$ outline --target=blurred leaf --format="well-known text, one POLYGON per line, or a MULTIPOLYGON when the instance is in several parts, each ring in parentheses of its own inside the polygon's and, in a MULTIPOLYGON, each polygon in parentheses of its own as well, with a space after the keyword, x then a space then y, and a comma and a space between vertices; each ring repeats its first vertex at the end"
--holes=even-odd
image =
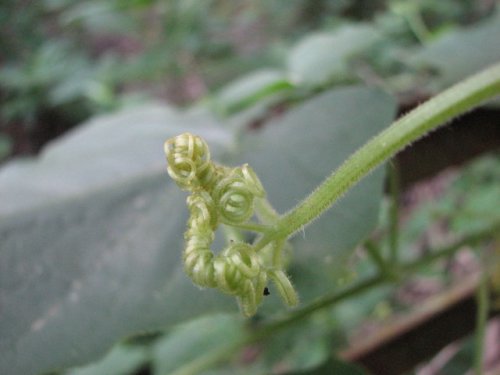
POLYGON ((330 311, 317 312, 312 318, 289 327, 285 330, 276 332, 262 343, 262 351, 263 363, 267 368, 269 373, 276 368, 291 370, 303 370, 316 367, 325 361, 329 356, 332 350, 333 332, 336 323, 333 319, 330 311))
MULTIPOLYGON (((390 97, 376 89, 369 89, 355 86, 348 88, 328 91, 291 110, 283 117, 269 124, 258 135, 249 134, 244 140, 242 147, 244 152, 241 160, 249 163, 262 180, 270 201, 279 212, 287 211, 304 198, 353 152, 392 121, 395 109, 394 101, 390 97)), ((384 172, 382 168, 378 168, 347 194, 321 217, 293 239, 293 262, 290 269, 295 284, 303 301, 307 302, 333 289, 338 280, 351 271, 345 268, 346 258, 352 254, 352 250, 376 225, 382 192, 384 172)), ((267 302, 274 300, 268 297, 267 302)))
MULTIPOLYGON (((165 173, 165 161, 163 153, 163 141, 169 137, 190 130, 200 133, 212 142, 225 143, 229 141, 230 137, 226 130, 219 129, 206 112, 202 118, 197 115, 183 115, 175 110, 164 106, 150 105, 107 116, 96 117, 49 146, 38 159, 18 159, 6 164, 0 171, 0 194, 1 204, 0 218, 42 205, 67 199, 85 198, 85 194, 99 193, 106 189, 125 188, 127 183, 140 182, 145 178, 152 176, 162 176, 167 183, 168 177, 165 173)), ((217 144, 213 150, 217 155, 217 144)))
POLYGON ((28 85, 29 85, 29 78, 25 71, 17 66, 11 65, 6 65, 0 68, 0 82, 3 88, 8 90, 12 90, 21 89, 28 85))
POLYGON ((448 194, 448 199, 444 199, 440 205, 441 209, 441 215, 447 215, 450 219, 450 226, 452 230, 462 234, 467 234, 472 232, 484 230, 496 222, 500 222, 500 211, 497 206, 500 195, 500 154, 495 154, 480 158, 466 166, 459 177, 452 185, 448 194))
MULTIPOLYGON (((171 325, 200 315, 237 309, 234 299, 213 290, 199 291, 183 273, 180 258, 186 219, 185 196, 166 176, 162 143, 166 138, 189 130, 208 139, 214 159, 219 159, 229 149, 237 151, 231 141, 231 135, 203 113, 181 113, 163 107, 151 106, 93 120, 49 147, 38 160, 18 160, 7 164, 0 172, 0 294, 2 305, 0 349, 0 373, 29 375, 57 368, 79 365, 96 358, 120 338, 135 332, 152 330, 171 325)), ((304 196, 349 154, 389 122, 394 114, 394 102, 378 90, 353 87, 326 93, 294 109, 278 123, 271 124, 261 133, 248 134, 244 140, 244 154, 237 156, 238 161, 248 161, 259 173, 273 203, 280 210, 291 207, 304 196)), ((342 259, 375 224, 384 175, 378 172, 366 179, 332 210, 307 230, 305 239, 295 240, 294 279, 305 302, 334 287, 327 280, 338 277, 330 272, 342 268, 342 259)), ((277 293, 271 289, 268 306, 276 305, 277 293)))
POLYGON ((8 136, 1 134, 0 135, 0 161, 2 160, 10 154, 12 147, 12 141, 8 136))
POLYGON ((97 362, 87 366, 70 370, 64 373, 66 375, 124 375, 131 374, 149 360, 149 353, 146 347, 121 344, 116 346, 103 358, 97 362))
POLYGON ((316 368, 310 370, 295 372, 290 372, 283 374, 286 375, 344 375, 366 375, 366 372, 360 368, 354 365, 347 363, 335 358, 332 358, 320 366, 316 368))
POLYGON ((439 373, 442 375, 450 375, 461 374, 474 373, 471 369, 473 364, 477 345, 475 336, 471 335, 462 342, 459 348, 450 348, 450 352, 455 351, 448 362, 443 364, 442 368, 439 369, 439 373))
POLYGON ((81 100, 86 96, 89 87, 92 81, 94 74, 88 65, 82 60, 73 60, 70 64, 73 66, 72 71, 66 72, 61 69, 59 72, 64 77, 59 77, 59 79, 49 83, 51 87, 48 93, 48 98, 52 106, 60 106, 68 103, 72 101, 81 100))
MULTIPOLYGON (((372 289, 361 295, 354 300, 345 302, 335 308, 335 314, 339 322, 339 325, 342 329, 346 333, 353 329, 356 329, 368 317, 376 318, 377 308, 384 307, 385 302, 387 302, 394 288, 387 286, 385 287, 372 289)), ((370 262, 364 262, 365 264, 370 262)))
POLYGON ((370 26, 363 24, 353 25, 345 26, 333 32, 322 32, 310 35, 306 37, 295 46, 290 52, 288 62, 289 75, 292 82, 299 85, 309 85, 313 86, 326 84, 333 79, 345 79, 349 74, 348 60, 355 55, 360 53, 372 45, 379 37, 377 30, 370 26))
MULTIPOLYGON (((44 108, 66 105, 79 99, 83 99, 89 81, 94 73, 89 61, 82 52, 70 47, 65 41, 50 40, 40 45, 36 50, 31 51, 30 57, 22 64, 8 65, 0 69, 0 85, 5 91, 6 97, 1 116, 8 121, 15 119, 27 122, 34 119, 44 108)), ((79 117, 72 113, 72 110, 68 107, 69 118, 79 117)))
POLYGON ((482 189, 478 189, 464 199, 463 203, 460 205, 458 213, 452 219, 451 225, 453 230, 462 233, 467 233, 479 231, 490 226, 492 222, 500 222, 500 215, 499 211, 495 206, 496 202, 498 202, 500 195, 500 181, 497 180, 497 186, 486 186, 482 189))
POLYGON ((204 371, 202 375, 259 375, 268 374, 267 370, 263 370, 258 364, 240 365, 242 364, 234 364, 230 365, 224 366, 218 368, 204 371))
POLYGON ((55 368, 82 364, 100 355, 116 340, 133 332, 153 329, 224 306, 234 308, 234 301, 213 291, 199 291, 183 274, 180 259, 186 216, 183 193, 167 178, 162 144, 165 139, 185 131, 193 131, 207 138, 216 158, 221 145, 229 142, 229 135, 218 128, 210 118, 197 118, 182 115, 165 107, 151 106, 93 120, 49 147, 38 161, 18 160, 7 164, 0 172, 0 239, 0 294, 2 309, 0 325, 0 373, 21 374, 34 374, 55 368))
POLYGON ((439 39, 427 45, 422 49, 415 53, 410 59, 414 65, 421 67, 431 67, 437 69, 439 73, 438 78, 433 80, 433 85, 440 89, 440 88, 449 86, 474 73, 500 60, 500 12, 497 12, 488 19, 468 28, 458 29, 445 35, 439 39))
MULTIPOLYGON (((461 236, 491 228, 495 223, 500 222, 500 213, 497 202, 500 195, 500 156, 493 154, 481 157, 469 163, 454 177, 445 190, 439 197, 420 203, 406 222, 401 231, 401 240, 409 247, 418 242, 419 238, 433 225, 440 222, 446 222, 446 229, 461 236)), ((426 239, 430 246, 437 246, 433 242, 433 237, 426 239)), ((404 254, 409 256, 413 253, 409 251, 404 254)))
POLYGON ((212 352, 229 351, 238 343, 242 341, 246 335, 246 331, 242 318, 229 315, 215 315, 201 318, 192 321, 175 328, 174 331, 156 343, 153 350, 153 363, 155 375, 168 375, 185 366, 192 366, 196 359, 212 352))
POLYGON ((216 98, 216 104, 223 113, 229 113, 236 112, 253 105, 257 103, 261 103, 267 99, 292 88, 291 83, 287 81, 284 73, 279 71, 271 70, 261 70, 243 77, 223 88, 216 98))
POLYGON ((125 33, 136 31, 138 25, 133 22, 133 18, 131 14, 127 14, 127 7, 133 4, 126 4, 126 2, 113 0, 109 1, 92 0, 84 2, 76 2, 62 12, 60 19, 61 24, 67 27, 74 23, 82 23, 89 32, 98 34, 113 33, 117 33, 127 34, 125 33))

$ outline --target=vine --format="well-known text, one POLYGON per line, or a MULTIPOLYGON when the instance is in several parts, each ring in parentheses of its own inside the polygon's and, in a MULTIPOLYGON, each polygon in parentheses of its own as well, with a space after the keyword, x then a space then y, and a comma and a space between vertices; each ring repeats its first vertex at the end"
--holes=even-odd
POLYGON ((192 192, 187 199, 187 205, 190 213, 185 234, 185 246, 183 257, 185 271, 197 286, 215 288, 227 294, 236 296, 242 312, 248 316, 253 316, 267 291, 267 281, 272 280, 283 300, 289 307, 298 304, 298 297, 285 271, 281 256, 285 243, 281 238, 272 242, 265 248, 272 253, 269 257, 266 251, 258 251, 248 243, 232 241, 216 256, 211 249, 218 226, 223 225, 258 232, 269 230, 278 218, 265 198, 265 192, 260 181, 254 171, 247 165, 233 168, 217 165, 210 160, 210 154, 207 144, 200 137, 185 133, 166 141, 165 148, 168 164, 168 173, 181 189, 192 192), (256 209, 266 222, 262 224, 250 221, 256 209))
MULTIPOLYGON (((312 222, 331 206, 368 173, 410 144, 458 115, 467 111, 500 93, 500 64, 496 64, 448 89, 404 116, 369 141, 349 158, 306 198, 290 211, 281 216, 277 214, 265 197, 265 192, 256 174, 248 165, 231 168, 212 163, 207 144, 199 137, 188 133, 182 134, 166 141, 165 148, 168 164, 168 173, 182 189, 192 192, 187 201, 190 215, 185 235, 186 245, 183 256, 185 270, 194 283, 202 287, 216 288, 225 293, 236 296, 244 315, 251 316, 255 313, 267 289, 267 281, 272 280, 284 302, 289 306, 297 305, 298 297, 286 273, 282 254, 288 238, 312 222), (216 256, 210 248, 214 239, 214 232, 220 225, 258 233, 257 240, 252 244, 241 242, 232 242, 216 256), (251 221, 254 216, 258 221, 251 221)), ((395 275, 387 270, 397 265, 385 263, 374 248, 370 254, 388 279, 395 275)), ((397 262, 397 237, 391 239, 391 263, 397 262)))

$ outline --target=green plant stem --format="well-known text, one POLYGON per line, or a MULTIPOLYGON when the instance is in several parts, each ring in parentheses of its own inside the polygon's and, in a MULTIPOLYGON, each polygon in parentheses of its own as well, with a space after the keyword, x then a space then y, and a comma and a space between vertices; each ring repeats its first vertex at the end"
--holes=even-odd
POLYGON ((367 279, 361 281, 339 292, 339 291, 321 298, 300 309, 298 309, 282 318, 268 323, 255 333, 255 339, 259 339, 264 338, 277 331, 287 327, 301 320, 315 312, 322 309, 339 303, 352 297, 357 296, 375 287, 380 286, 389 282, 387 278, 380 274, 378 274, 367 279))
POLYGON ((490 306, 489 299, 488 276, 488 272, 483 271, 480 281, 476 296, 478 305, 476 323, 476 339, 474 359, 474 366, 476 375, 481 375, 484 371, 483 359, 484 357, 484 345, 486 328, 489 310, 490 306))
MULTIPOLYGON (((336 291, 317 300, 312 303, 274 320, 263 324, 259 328, 255 329, 247 336, 227 347, 215 349, 204 354, 189 364, 177 370, 174 375, 194 375, 205 369, 212 367, 216 364, 231 357, 239 349, 245 346, 259 341, 306 318, 310 315, 322 309, 327 308, 359 295, 373 288, 392 283, 392 280, 387 278, 381 272, 364 280, 359 281, 348 287, 340 291, 336 291)), ((473 233, 455 243, 440 249, 432 250, 425 257, 402 264, 401 269, 405 275, 410 276, 417 270, 424 266, 440 259, 446 258, 452 255, 463 246, 476 244, 486 239, 491 237, 500 230, 500 222, 499 222, 484 230, 473 233)))
POLYGON ((394 279, 394 272, 383 258, 381 254, 380 247, 376 245, 373 241, 369 240, 365 242, 364 247, 371 260, 373 260, 379 271, 385 278, 390 279, 394 279))
POLYGON ((400 186, 399 166, 396 160, 389 164, 389 174, 388 172, 389 180, 390 199, 389 218, 389 262, 394 265, 398 263, 399 231, 399 208, 400 186))
MULTIPOLYGON (((263 328, 264 331, 275 330, 284 327, 301 319, 320 309, 332 306, 344 300, 358 295, 374 287, 393 282, 392 280, 385 277, 385 275, 379 272, 375 276, 359 282, 342 291, 327 295, 316 301, 308 305, 289 314, 282 319, 271 323, 263 328)), ((429 251, 428 255, 418 259, 404 263, 400 265, 401 273, 407 277, 411 276, 414 272, 422 267, 441 259, 452 256, 456 251, 467 245, 474 245, 489 238, 500 230, 500 223, 498 222, 487 229, 473 233, 462 239, 448 246, 438 249, 429 251)))
POLYGON ((265 224, 270 224, 274 223, 279 219, 279 215, 272 206, 266 198, 265 198, 255 200, 255 206, 256 214, 260 221, 265 224))
POLYGON ((484 101, 500 94, 500 64, 497 64, 457 84, 431 99, 401 118, 369 141, 350 157, 304 200, 280 218, 273 230, 263 235, 256 245, 256 249, 262 248, 271 241, 289 237, 309 224, 330 207, 361 179, 392 156, 426 134, 449 121, 454 117, 470 110, 484 101))
POLYGON ((406 20, 410 28, 421 44, 424 44, 431 39, 432 35, 425 23, 419 10, 415 10, 415 11, 405 15, 406 20))

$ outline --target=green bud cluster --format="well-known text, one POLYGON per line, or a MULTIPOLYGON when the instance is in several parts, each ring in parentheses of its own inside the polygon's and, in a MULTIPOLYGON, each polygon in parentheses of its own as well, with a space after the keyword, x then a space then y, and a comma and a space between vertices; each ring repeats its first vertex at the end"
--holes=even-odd
POLYGON ((253 224, 249 221, 254 215, 256 200, 265 200, 265 191, 255 172, 246 164, 238 167, 232 168, 215 164, 210 159, 209 148, 203 139, 188 132, 165 141, 164 148, 168 164, 167 172, 180 188, 191 193, 187 199, 187 205, 190 213, 185 234, 185 248, 183 254, 184 269, 195 284, 202 287, 216 288, 227 294, 236 296, 243 313, 248 316, 254 315, 266 291, 268 279, 272 280, 285 303, 291 306, 298 304, 298 297, 284 270, 280 255, 284 242, 269 244, 267 248, 274 252, 271 262, 262 255, 262 248, 258 251, 252 246, 244 242, 230 242, 226 248, 216 255, 211 250, 217 228, 222 224, 239 228, 258 228, 263 232, 273 223, 253 224))

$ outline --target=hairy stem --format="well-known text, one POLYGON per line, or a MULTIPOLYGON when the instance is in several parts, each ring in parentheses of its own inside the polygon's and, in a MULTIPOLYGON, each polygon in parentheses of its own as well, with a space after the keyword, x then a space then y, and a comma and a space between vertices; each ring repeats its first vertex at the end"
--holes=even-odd
POLYGON ((484 101, 500 94, 500 64, 497 64, 457 84, 431 99, 401 118, 369 141, 349 158, 306 198, 294 208, 279 219, 273 231, 266 233, 256 245, 257 250, 273 240, 289 237, 310 223, 330 207, 361 179, 385 161, 413 142, 457 116, 470 110, 484 101))
POLYGON ((255 202, 255 207, 256 215, 262 223, 269 224, 273 224, 279 219, 279 215, 274 209, 267 199, 266 197, 262 199, 257 199, 255 202))
POLYGON ((398 261, 399 231, 399 209, 400 187, 399 165, 395 159, 389 167, 389 183, 390 197, 389 220, 389 259, 391 264, 395 265, 398 261))

